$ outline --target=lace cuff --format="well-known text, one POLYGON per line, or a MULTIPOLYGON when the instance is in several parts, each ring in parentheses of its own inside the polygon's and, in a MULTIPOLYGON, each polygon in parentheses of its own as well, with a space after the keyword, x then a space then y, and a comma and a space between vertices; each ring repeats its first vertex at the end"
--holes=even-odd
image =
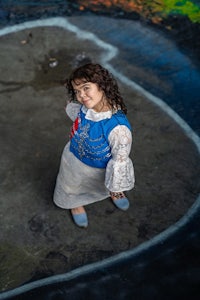
POLYGON ((109 141, 111 148, 112 159, 108 163, 106 170, 105 181, 105 185, 110 191, 115 192, 119 192, 129 190, 133 188, 135 180, 134 174, 134 170, 132 162, 129 156, 131 150, 132 138, 131 132, 126 126, 122 125, 118 125, 118 126, 114 128, 111 132, 109 136, 109 141))

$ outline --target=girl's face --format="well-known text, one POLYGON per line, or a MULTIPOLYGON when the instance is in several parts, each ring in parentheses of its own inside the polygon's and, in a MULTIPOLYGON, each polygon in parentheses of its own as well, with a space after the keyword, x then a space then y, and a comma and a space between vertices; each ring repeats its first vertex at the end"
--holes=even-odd
POLYGON ((89 109, 93 109, 98 112, 103 111, 104 111, 107 106, 107 110, 108 110, 106 98, 105 99, 104 92, 101 90, 100 90, 97 84, 90 82, 85 82, 83 81, 78 84, 74 82, 72 82, 72 84, 74 91, 76 95, 77 101, 78 101, 82 104, 89 109))

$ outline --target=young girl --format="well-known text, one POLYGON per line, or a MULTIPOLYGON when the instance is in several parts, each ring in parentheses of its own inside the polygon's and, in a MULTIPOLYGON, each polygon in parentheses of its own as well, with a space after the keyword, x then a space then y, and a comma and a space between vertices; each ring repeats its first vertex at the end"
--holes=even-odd
POLYGON ((70 140, 65 147, 62 155, 59 173, 57 179, 54 195, 54 201, 57 206, 66 209, 71 209, 71 213, 74 221, 80 227, 88 227, 88 219, 84 206, 94 202, 102 200, 110 196, 115 206, 122 210, 127 210, 130 203, 123 192, 134 188, 134 171, 132 162, 129 157, 132 140, 131 127, 125 115, 127 111, 115 80, 109 72, 100 65, 90 63, 76 69, 71 75, 66 84, 72 102, 75 98, 79 103, 71 102, 67 104, 66 111, 67 115, 72 119, 73 123, 70 135, 70 140))

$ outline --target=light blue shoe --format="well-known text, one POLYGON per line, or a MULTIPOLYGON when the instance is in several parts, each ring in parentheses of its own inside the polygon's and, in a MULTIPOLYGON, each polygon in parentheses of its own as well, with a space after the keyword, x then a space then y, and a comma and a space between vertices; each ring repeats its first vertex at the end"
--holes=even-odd
POLYGON ((88 220, 87 215, 86 213, 74 214, 72 212, 72 216, 74 221, 77 226, 85 228, 88 226, 88 220))
POLYGON ((117 207, 122 210, 125 211, 129 208, 129 202, 127 198, 125 197, 126 198, 122 198, 114 200, 113 201, 113 202, 116 206, 117 207))
POLYGON ((113 202, 116 206, 118 208, 124 211, 126 211, 129 207, 129 200, 128 200, 123 192, 110 192, 110 196, 113 202))

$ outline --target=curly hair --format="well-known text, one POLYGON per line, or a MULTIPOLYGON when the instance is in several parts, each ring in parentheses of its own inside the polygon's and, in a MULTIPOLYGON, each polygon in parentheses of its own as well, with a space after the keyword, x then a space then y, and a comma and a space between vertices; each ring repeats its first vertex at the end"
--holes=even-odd
POLYGON ((118 85, 115 79, 112 75, 112 74, 108 72, 109 71, 101 66, 102 65, 97 64, 89 63, 79 67, 72 72, 71 76, 67 79, 66 83, 66 87, 70 96, 70 100, 72 101, 76 99, 76 97, 72 84, 72 82, 79 84, 83 82, 90 82, 94 83, 98 85, 99 89, 103 91, 109 104, 113 110, 113 112, 116 108, 116 107, 121 109, 125 114, 127 113, 127 109, 119 90, 118 85))

